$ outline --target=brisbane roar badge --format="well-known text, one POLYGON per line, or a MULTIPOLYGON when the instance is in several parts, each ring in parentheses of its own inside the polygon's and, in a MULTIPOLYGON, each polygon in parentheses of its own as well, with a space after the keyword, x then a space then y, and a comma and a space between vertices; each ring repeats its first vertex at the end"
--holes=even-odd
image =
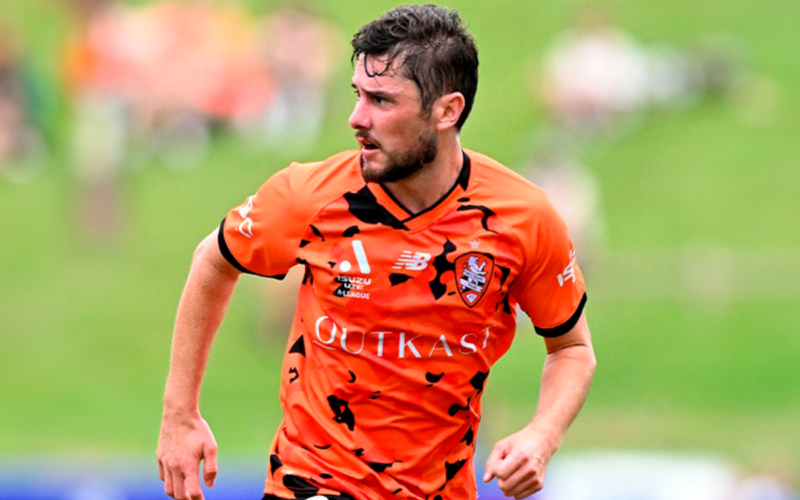
POLYGON ((493 258, 489 255, 476 252, 472 252, 459 256, 455 261, 455 272, 457 289, 461 298, 468 307, 472 308, 481 300, 489 286, 492 278, 494 265, 493 258))

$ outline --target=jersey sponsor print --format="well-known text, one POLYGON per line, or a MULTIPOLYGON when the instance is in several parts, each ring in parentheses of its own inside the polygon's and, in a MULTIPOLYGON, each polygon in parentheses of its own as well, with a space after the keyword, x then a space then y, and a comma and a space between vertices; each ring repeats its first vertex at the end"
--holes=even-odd
POLYGON ((467 151, 457 184, 433 207, 419 214, 408 213, 381 185, 362 181, 358 152, 346 152, 319 163, 294 164, 274 175, 244 205, 231 210, 221 226, 219 242, 223 255, 242 272, 281 278, 293 265, 304 265, 305 273, 285 357, 280 395, 284 418, 273 443, 264 494, 288 498, 347 495, 360 499, 475 499, 476 493, 472 460, 481 411, 481 397, 491 366, 510 348, 516 325, 517 303, 528 313, 540 335, 557 336, 574 327, 585 302, 584 285, 565 226, 538 188, 487 157, 467 151))

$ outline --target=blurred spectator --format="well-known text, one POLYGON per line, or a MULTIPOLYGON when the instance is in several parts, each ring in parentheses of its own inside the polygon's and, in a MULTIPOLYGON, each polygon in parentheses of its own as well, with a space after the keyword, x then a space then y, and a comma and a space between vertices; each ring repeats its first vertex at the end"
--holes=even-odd
POLYGON ((118 186, 121 170, 130 150, 132 109, 130 95, 123 91, 135 87, 130 80, 130 69, 121 53, 121 47, 115 41, 116 34, 122 31, 124 11, 121 7, 114 6, 110 0, 65 0, 75 23, 72 35, 64 47, 64 76, 73 121, 70 128, 71 161, 79 186, 79 214, 84 237, 105 238, 114 232, 120 221, 120 210, 118 198, 118 186))
POLYGON ((145 36, 150 42, 139 48, 137 56, 137 71, 145 87, 140 100, 149 113, 143 120, 150 128, 155 153, 169 166, 188 167, 203 158, 207 146, 211 125, 263 114, 272 99, 272 83, 266 67, 259 59, 256 49, 257 33, 254 21, 236 7, 197 3, 190 4, 167 2, 150 6, 139 14, 132 34, 137 40, 145 36))
MULTIPOLYGON (((285 2, 261 20, 257 53, 268 69, 274 85, 272 99, 263 113, 256 115, 251 113, 240 115, 237 120, 240 130, 271 148, 279 149, 283 153, 302 153, 315 142, 322 127, 327 106, 326 94, 344 43, 344 36, 336 27, 314 12, 307 4, 300 2, 285 2)), ((268 338, 284 335, 293 321, 299 287, 303 277, 300 271, 289 273, 281 283, 260 283, 258 289, 266 306, 259 311, 258 332, 268 338)))
POLYGON ((690 104, 700 96, 702 74, 700 66, 689 54, 667 45, 659 45, 647 49, 647 61, 648 67, 647 90, 648 104, 659 107, 678 106, 690 104))
POLYGON ((140 161, 152 155, 171 168, 190 168, 205 157, 214 125, 233 124, 271 146, 301 150, 316 141, 325 113, 325 95, 335 64, 341 33, 305 6, 287 3, 258 23, 234 5, 209 2, 158 2, 139 8, 116 6, 109 0, 65 0, 75 14, 77 28, 68 47, 65 67, 75 116, 74 137, 75 162, 81 178, 106 179, 93 184, 108 186, 125 162, 134 157, 140 161))
POLYGON ((273 95, 271 78, 257 51, 257 34, 255 22, 234 6, 199 3, 162 2, 139 8, 117 6, 109 0, 65 0, 74 14, 76 27, 65 52, 65 75, 72 107, 72 138, 73 162, 82 190, 82 219, 87 233, 104 236, 119 223, 117 187, 123 168, 155 158, 170 168, 186 169, 197 165, 207 154, 213 126, 253 116, 263 116, 273 95))
MULTIPOLYGON (((547 192, 556 208, 569 225, 576 247, 584 262, 589 255, 596 261, 602 261, 605 246, 598 185, 591 173, 580 161, 584 148, 591 147, 597 149, 600 143, 594 139, 608 139, 611 132, 626 131, 644 111, 654 108, 685 106, 704 96, 726 95, 736 88, 760 89, 753 85, 746 87, 740 84, 744 73, 736 45, 722 37, 707 38, 696 53, 662 44, 647 48, 611 22, 608 13, 595 8, 578 11, 572 26, 557 38, 545 55, 541 68, 540 85, 534 92, 546 110, 545 123, 536 134, 539 138, 527 175, 547 192)), ((769 85, 764 85, 765 92, 749 92, 758 98, 738 101, 766 104, 747 108, 766 112, 749 112, 750 121, 755 122, 775 107, 769 85)))
POLYGON ((541 90, 541 98, 553 121, 576 135, 599 131, 612 125, 619 119, 637 111, 647 98, 647 86, 648 66, 644 51, 634 39, 621 29, 611 23, 606 13, 599 10, 579 11, 574 26, 559 36, 545 57, 541 90))
POLYGON ((594 9, 578 11, 573 26, 558 37, 546 54, 542 66, 540 88, 534 90, 548 113, 549 122, 578 144, 600 132, 606 132, 626 123, 650 107, 662 107, 690 104, 700 97, 725 95, 742 85, 745 74, 739 47, 729 38, 717 36, 704 38, 696 51, 683 50, 663 44, 647 47, 640 44, 621 28, 614 25, 605 11, 594 9))
POLYGON ((746 78, 745 64, 743 58, 743 49, 736 40, 728 36, 712 35, 701 40, 695 55, 699 71, 697 84, 707 95, 724 95, 743 82, 746 78))
POLYGON ((606 252, 606 236, 599 184, 591 171, 582 164, 568 143, 561 138, 545 137, 532 162, 523 174, 544 190, 556 210, 570 229, 570 235, 581 263, 584 273, 591 273, 594 267, 601 264, 606 252))
POLYGON ((35 94, 33 82, 25 68, 22 56, 22 51, 11 27, 0 23, 0 173, 13 182, 25 182, 33 179, 41 172, 44 166, 46 149, 43 138, 35 123, 33 106, 35 94))
POLYGON ((344 44, 344 36, 335 26, 313 12, 305 3, 287 2, 263 19, 260 29, 259 51, 274 80, 275 94, 270 106, 258 121, 249 120, 242 123, 244 128, 262 134, 268 146, 280 147, 283 152, 290 148, 296 153, 301 152, 314 143, 320 131, 325 115, 327 89, 340 56, 339 52, 344 44))

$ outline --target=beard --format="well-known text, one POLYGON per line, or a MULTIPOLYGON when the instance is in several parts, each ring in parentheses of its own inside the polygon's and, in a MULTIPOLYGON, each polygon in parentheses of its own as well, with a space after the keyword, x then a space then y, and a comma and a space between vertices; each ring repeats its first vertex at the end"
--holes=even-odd
POLYGON ((438 153, 438 137, 435 130, 430 129, 422 132, 414 148, 399 152, 393 152, 383 151, 386 161, 384 169, 365 169, 363 155, 360 159, 362 176, 366 182, 385 183, 396 182, 410 177, 421 171, 424 167, 435 159, 438 153))

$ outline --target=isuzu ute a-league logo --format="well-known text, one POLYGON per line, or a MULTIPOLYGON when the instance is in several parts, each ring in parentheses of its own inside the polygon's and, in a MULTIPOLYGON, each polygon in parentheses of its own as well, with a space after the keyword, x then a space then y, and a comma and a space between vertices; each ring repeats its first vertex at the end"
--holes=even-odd
POLYGON ((342 260, 339 264, 339 270, 346 274, 341 274, 335 277, 334 281, 338 283, 338 287, 334 292, 334 296, 366 300, 370 300, 370 294, 367 287, 372 284, 372 280, 369 276, 371 273, 371 268, 362 242, 356 239, 352 241, 352 245, 357 267, 357 272, 349 260, 342 260), (355 274, 361 274, 357 277, 355 274))
POLYGON ((472 308, 481 300, 490 284, 493 273, 494 262, 491 256, 484 254, 475 252, 471 252, 458 257, 455 261, 455 271, 457 283, 457 289, 460 296, 467 306, 472 308))

